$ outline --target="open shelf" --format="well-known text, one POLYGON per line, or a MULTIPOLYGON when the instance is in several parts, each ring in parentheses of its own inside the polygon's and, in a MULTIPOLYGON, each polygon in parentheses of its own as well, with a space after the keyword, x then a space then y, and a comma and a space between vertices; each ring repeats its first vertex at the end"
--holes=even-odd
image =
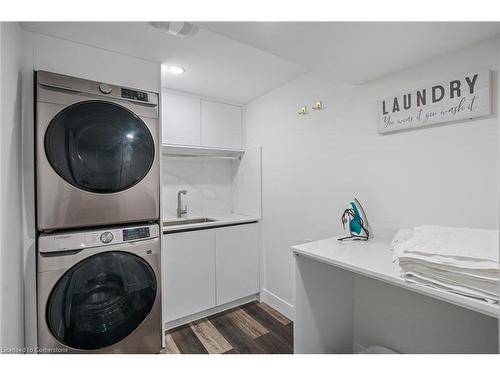
POLYGON ((245 152, 245 150, 239 149, 219 148, 196 146, 172 145, 166 144, 162 144, 161 148, 163 156, 164 155, 176 157, 210 157, 230 159, 241 159, 245 152))

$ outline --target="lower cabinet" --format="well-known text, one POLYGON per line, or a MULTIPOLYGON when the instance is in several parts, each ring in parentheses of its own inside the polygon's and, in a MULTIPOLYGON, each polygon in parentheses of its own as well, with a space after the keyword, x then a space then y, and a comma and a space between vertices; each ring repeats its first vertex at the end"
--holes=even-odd
POLYGON ((162 269, 164 290, 163 297, 163 311, 164 321, 172 321, 216 306, 215 273, 215 234, 213 230, 199 230, 201 231, 184 232, 164 235, 163 252, 162 261, 163 265, 162 269))
POLYGON ((186 232, 165 234, 163 240, 162 272, 163 288, 163 322, 169 322, 219 306, 259 292, 260 285, 259 278, 260 228, 258 223, 247 224, 186 232))
POLYGON ((258 229, 258 225, 241 225, 239 226, 216 228, 216 286, 217 304, 221 305, 249 295, 254 294, 259 292, 259 247, 260 241, 258 229))

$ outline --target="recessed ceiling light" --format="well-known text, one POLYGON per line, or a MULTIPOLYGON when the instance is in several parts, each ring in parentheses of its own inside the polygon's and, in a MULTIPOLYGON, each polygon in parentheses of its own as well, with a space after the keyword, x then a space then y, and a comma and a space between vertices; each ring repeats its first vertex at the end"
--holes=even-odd
POLYGON ((185 71, 186 70, 182 67, 178 66, 169 66, 168 69, 169 72, 173 74, 179 75, 184 73, 185 71))

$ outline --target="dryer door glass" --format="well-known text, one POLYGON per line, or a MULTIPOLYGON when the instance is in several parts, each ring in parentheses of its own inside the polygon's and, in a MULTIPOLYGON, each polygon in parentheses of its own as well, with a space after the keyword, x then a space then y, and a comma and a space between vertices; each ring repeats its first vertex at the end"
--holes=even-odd
POLYGON ((114 193, 130 188, 145 177, 152 165, 154 158, 154 142, 148 128, 140 118, 124 107, 113 103, 100 101, 87 101, 75 104, 66 108, 56 115, 49 125, 45 135, 45 149, 47 157, 51 165, 60 176, 69 183, 83 190, 98 193, 114 193))
POLYGON ((155 274, 152 268, 141 258, 130 253, 118 252, 107 252, 87 258, 73 267, 62 276, 52 291, 47 304, 46 315, 49 328, 54 337, 64 345, 76 349, 89 350, 102 348, 115 344, 128 336, 141 324, 151 311, 156 297, 157 285, 155 274))

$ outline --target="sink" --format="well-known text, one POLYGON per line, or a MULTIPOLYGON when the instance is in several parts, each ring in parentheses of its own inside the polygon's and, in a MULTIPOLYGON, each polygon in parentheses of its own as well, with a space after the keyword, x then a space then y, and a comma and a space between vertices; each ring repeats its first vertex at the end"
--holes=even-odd
POLYGON ((180 219, 176 219, 165 221, 162 226, 169 226, 184 225, 195 224, 208 223, 217 221, 217 220, 205 217, 201 218, 185 219, 182 218, 180 219))

